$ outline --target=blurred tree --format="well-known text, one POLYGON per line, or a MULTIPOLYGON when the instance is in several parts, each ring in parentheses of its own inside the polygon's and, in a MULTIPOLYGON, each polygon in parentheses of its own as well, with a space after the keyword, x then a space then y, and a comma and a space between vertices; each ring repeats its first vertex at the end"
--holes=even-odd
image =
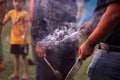
POLYGON ((6 8, 7 11, 13 8, 12 4, 12 0, 7 0, 7 10, 6 8))

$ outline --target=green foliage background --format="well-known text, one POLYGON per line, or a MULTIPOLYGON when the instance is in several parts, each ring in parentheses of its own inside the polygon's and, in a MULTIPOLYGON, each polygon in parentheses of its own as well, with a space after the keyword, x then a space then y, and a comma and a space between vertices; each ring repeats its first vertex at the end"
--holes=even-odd
MULTIPOLYGON (((9 75, 12 74, 14 69, 13 64, 13 55, 11 55, 9 51, 10 47, 9 38, 10 40, 10 31, 9 22, 8 24, 4 26, 2 33, 2 37, 1 35, 2 39, 3 51, 4 55, 5 65, 5 71, 2 73, 0 73, 0 80, 8 80, 9 75)), ((83 64, 78 72, 74 78, 74 80, 87 80, 87 76, 86 73, 89 62, 90 63, 92 56, 90 57, 86 60, 83 62, 83 64)), ((29 66, 29 70, 31 77, 31 79, 29 80, 35 80, 35 66, 29 66)), ((28 58, 31 59, 32 59, 32 57, 31 44, 30 44, 29 48, 30 46, 28 58)), ((22 76, 23 70, 22 60, 20 63, 20 73, 22 76)), ((30 37, 30 31, 29 33, 29 39, 30 37)))

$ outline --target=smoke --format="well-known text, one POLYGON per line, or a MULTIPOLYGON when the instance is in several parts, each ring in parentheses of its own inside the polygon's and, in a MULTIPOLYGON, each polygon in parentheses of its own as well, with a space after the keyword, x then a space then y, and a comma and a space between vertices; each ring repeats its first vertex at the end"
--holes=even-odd
POLYGON ((71 42, 78 41, 80 37, 80 35, 77 31, 76 20, 77 9, 77 5, 75 1, 76 0, 36 0, 34 14, 34 18, 33 20, 35 21, 34 24, 35 27, 31 27, 33 28, 31 29, 33 33, 32 32, 33 39, 37 41, 40 40, 38 43, 44 46, 50 47, 52 46, 62 44, 60 43, 71 42), (40 25, 41 21, 45 20, 43 21, 45 21, 47 26, 46 29, 49 30, 50 33, 46 35, 45 35, 47 31, 43 30, 42 31, 43 27, 43 23, 42 25, 40 25), (41 27, 42 29, 40 29, 41 27), (41 19, 43 20, 40 20, 41 19), (35 38, 36 37, 38 38, 35 38))
POLYGON ((70 23, 66 22, 65 21, 64 26, 62 26, 59 28, 55 29, 55 31, 51 34, 47 35, 45 38, 38 42, 39 44, 48 48, 52 48, 57 45, 60 45, 62 42, 62 44, 68 42, 78 42, 82 34, 81 33, 76 31, 76 24, 74 23, 70 23))

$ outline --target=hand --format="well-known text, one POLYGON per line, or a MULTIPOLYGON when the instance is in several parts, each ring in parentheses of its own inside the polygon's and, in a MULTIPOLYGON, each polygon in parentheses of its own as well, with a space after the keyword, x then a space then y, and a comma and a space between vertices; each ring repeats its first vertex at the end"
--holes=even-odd
POLYGON ((82 60, 84 60, 92 54, 94 50, 94 48, 90 46, 90 42, 87 40, 79 47, 78 54, 79 58, 82 60))
POLYGON ((24 47, 26 43, 26 36, 23 34, 21 37, 23 41, 22 40, 21 47, 24 47))
POLYGON ((26 39, 24 37, 23 40, 21 44, 21 47, 24 47, 26 43, 26 39))
POLYGON ((45 47, 43 47, 39 44, 36 45, 36 50, 38 57, 43 58, 46 56, 46 51, 45 47))
POLYGON ((88 35, 93 31, 92 27, 92 23, 90 22, 85 22, 83 25, 82 24, 78 30, 78 32, 82 32, 84 35, 88 35))
POLYGON ((23 41, 20 46, 23 47, 25 46, 25 41, 23 41))

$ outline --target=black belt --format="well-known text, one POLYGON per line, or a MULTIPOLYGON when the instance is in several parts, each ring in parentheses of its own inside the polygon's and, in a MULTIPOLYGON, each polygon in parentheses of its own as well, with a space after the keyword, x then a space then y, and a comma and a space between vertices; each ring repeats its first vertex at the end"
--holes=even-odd
POLYGON ((120 52, 120 45, 119 47, 117 46, 108 45, 104 43, 100 43, 99 45, 99 49, 103 49, 104 50, 116 52, 120 52))

